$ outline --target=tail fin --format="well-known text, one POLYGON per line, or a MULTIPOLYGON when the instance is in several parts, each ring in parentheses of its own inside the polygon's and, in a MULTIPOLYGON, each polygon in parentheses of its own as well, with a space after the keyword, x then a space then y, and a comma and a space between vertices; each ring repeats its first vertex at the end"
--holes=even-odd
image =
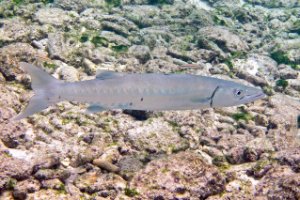
POLYGON ((51 87, 52 88, 59 87, 58 85, 61 81, 56 79, 41 69, 35 66, 28 63, 22 62, 20 62, 20 67, 30 75, 32 81, 31 86, 34 91, 35 95, 31 98, 27 107, 20 113, 15 117, 14 116, 13 120, 19 120, 27 117, 46 108, 52 104, 54 102, 50 102, 51 96, 54 94, 49 93, 49 88, 51 87))

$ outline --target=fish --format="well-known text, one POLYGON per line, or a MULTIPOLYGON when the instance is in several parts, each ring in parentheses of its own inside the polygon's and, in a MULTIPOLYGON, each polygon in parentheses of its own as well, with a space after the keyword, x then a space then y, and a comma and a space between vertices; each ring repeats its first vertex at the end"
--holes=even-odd
POLYGON ((135 73, 124 73, 109 71, 101 71, 97 74, 95 79, 75 82, 67 82, 55 78, 40 68, 25 62, 20 62, 20 67, 31 76, 31 87, 34 93, 25 109, 14 118, 14 120, 20 120, 43 110, 50 106, 62 101, 72 101, 90 104, 85 111, 87 113, 96 113, 101 111, 114 109, 133 110, 158 111, 177 110, 188 110, 206 108, 226 107, 249 103, 262 98, 266 96, 263 91, 259 88, 248 86, 232 81, 220 79, 212 77, 188 74, 135 73))

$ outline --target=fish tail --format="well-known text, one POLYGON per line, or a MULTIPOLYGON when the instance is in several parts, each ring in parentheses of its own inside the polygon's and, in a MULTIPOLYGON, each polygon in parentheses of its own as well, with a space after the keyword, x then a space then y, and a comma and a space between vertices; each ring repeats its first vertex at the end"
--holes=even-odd
POLYGON ((27 117, 46 108, 52 104, 56 102, 53 101, 53 93, 50 92, 54 90, 49 90, 51 86, 51 88, 59 87, 61 82, 60 80, 56 79, 50 75, 48 73, 37 67, 28 63, 22 62, 20 62, 20 67, 31 76, 31 86, 34 92, 34 96, 30 99, 29 103, 25 109, 15 117, 11 120, 19 120, 27 117))

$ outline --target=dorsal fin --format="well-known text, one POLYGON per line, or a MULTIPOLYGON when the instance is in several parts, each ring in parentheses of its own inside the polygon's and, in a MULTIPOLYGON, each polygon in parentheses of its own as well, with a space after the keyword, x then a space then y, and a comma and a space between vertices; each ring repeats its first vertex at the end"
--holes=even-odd
POLYGON ((116 72, 112 71, 104 70, 99 70, 101 71, 97 71, 96 78, 97 79, 105 80, 106 79, 110 79, 122 76, 124 75, 121 73, 116 72))

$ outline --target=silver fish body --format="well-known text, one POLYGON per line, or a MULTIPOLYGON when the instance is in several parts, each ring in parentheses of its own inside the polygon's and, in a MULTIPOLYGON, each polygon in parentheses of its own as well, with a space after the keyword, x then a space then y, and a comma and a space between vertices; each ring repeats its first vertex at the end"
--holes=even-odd
POLYGON ((88 107, 87 112, 91 113, 109 109, 155 110, 184 110, 214 107, 232 106, 246 103, 265 97, 264 93, 259 89, 247 86, 234 82, 210 77, 185 74, 128 74, 111 72, 105 71, 97 75, 96 79, 77 82, 65 82, 55 79, 44 71, 28 63, 20 63, 22 68, 31 75, 32 81, 32 87, 35 92, 35 96, 33 97, 25 111, 18 115, 15 119, 20 119, 28 116, 60 101, 74 101, 92 104, 88 107))

